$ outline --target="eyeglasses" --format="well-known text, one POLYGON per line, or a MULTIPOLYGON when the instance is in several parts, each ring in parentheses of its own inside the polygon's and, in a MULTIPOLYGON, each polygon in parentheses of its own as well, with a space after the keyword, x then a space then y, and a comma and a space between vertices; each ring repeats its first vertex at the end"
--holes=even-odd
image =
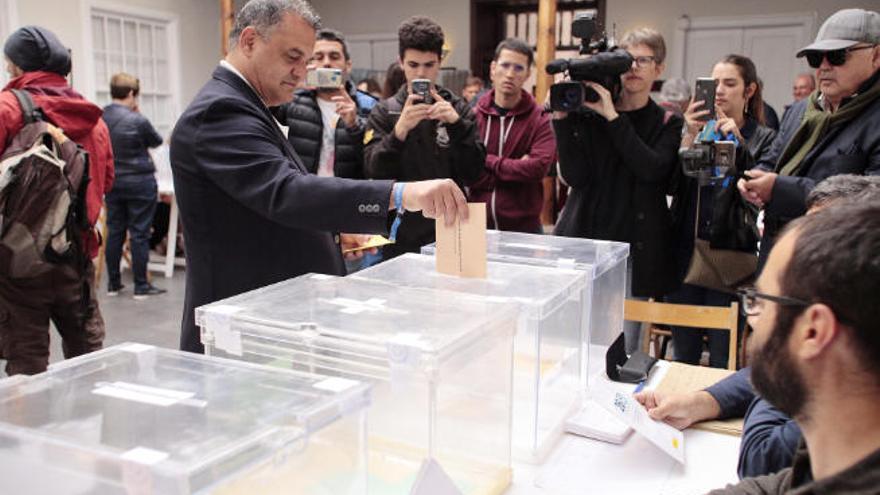
POLYGON ((635 65, 639 68, 643 68, 647 66, 653 62, 657 62, 657 58, 653 56, 634 56, 633 59, 635 65))
POLYGON ((526 69, 526 67, 522 65, 510 62, 502 62, 496 65, 503 71, 507 72, 511 70, 516 74, 522 74, 526 69))
POLYGON ((848 53, 854 51, 873 48, 876 45, 866 45, 860 46, 827 51, 806 51, 805 56, 810 67, 817 69, 820 67, 824 59, 827 58, 828 62, 833 66, 840 66, 846 63, 848 53))
POLYGON ((806 307, 812 303, 801 300, 784 296, 776 296, 759 292, 753 287, 737 289, 737 294, 739 298, 741 311, 747 316, 755 316, 761 313, 763 306, 762 300, 769 300, 783 306, 806 307))

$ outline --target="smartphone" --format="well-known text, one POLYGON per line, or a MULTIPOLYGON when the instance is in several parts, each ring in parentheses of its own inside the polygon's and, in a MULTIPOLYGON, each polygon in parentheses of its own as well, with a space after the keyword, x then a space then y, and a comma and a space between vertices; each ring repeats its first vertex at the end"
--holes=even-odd
POLYGON ((419 95, 422 97, 424 103, 430 104, 432 100, 430 91, 432 86, 432 82, 427 79, 416 79, 411 82, 412 93, 419 95))
POLYGON ((708 116, 700 120, 716 120, 715 103, 716 80, 702 77, 697 79, 695 86, 694 101, 703 101, 704 103, 700 110, 708 110, 709 112, 708 116))
POLYGON ((333 68, 315 68, 307 70, 307 76, 306 85, 310 87, 326 89, 333 89, 342 87, 344 82, 343 79, 342 70, 333 68))

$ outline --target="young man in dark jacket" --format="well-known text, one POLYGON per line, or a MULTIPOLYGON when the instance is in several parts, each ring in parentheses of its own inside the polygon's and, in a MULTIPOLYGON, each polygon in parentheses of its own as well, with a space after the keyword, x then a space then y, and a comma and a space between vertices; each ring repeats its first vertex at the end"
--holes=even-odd
POLYGON ((340 69, 343 74, 344 86, 340 88, 311 88, 297 91, 293 101, 276 109, 280 121, 289 127, 288 139, 310 173, 319 175, 359 179, 363 178, 363 142, 366 120, 377 99, 357 90, 348 78, 352 65, 346 42, 341 32, 329 29, 320 29, 316 35, 316 41, 311 63, 312 67, 340 69))
POLYGON ((542 181, 555 161, 555 139, 549 116, 522 87, 529 77, 533 58, 533 51, 524 41, 508 38, 498 45, 490 69, 493 88, 479 99, 476 106, 479 134, 487 150, 486 164, 482 177, 469 188, 469 201, 487 203, 488 228, 531 233, 542 233, 540 215, 543 202, 543 188, 542 181))
MULTIPOLYGON (((365 174, 367 178, 409 181, 443 178, 451 178, 460 186, 470 185, 480 176, 485 164, 485 150, 478 138, 473 113, 466 102, 435 84, 440 67, 444 37, 440 26, 430 19, 416 16, 405 21, 399 28, 399 61, 406 78, 406 83, 396 95, 379 103, 371 113, 365 140, 365 174), (420 95, 412 93, 410 84, 417 79, 429 79, 432 84, 429 102, 425 102, 420 95)), ((408 252, 417 252, 422 245, 434 242, 434 221, 406 212, 397 233, 396 243, 385 247, 382 255, 386 259, 408 252)))
MULTIPOLYGON (((57 264, 53 270, 33 278, 19 279, 0 273, 0 343, 8 374, 35 374, 46 370, 49 358, 50 319, 60 334, 65 358, 70 358, 102 348, 104 334, 104 324, 95 295, 93 258, 97 255, 100 241, 94 229, 83 231, 79 248, 69 260, 57 264)), ((103 197, 113 184, 113 156, 108 129, 101 119, 102 111, 71 88, 65 78, 71 67, 69 51, 52 32, 40 27, 28 26, 15 31, 5 43, 4 52, 11 79, 0 95, 0 155, 4 152, 23 126, 22 111, 11 89, 24 90, 43 111, 48 122, 62 129, 67 137, 79 144, 88 152, 90 180, 86 194, 86 205, 88 224, 94 226, 103 204, 103 197)))
POLYGON ((752 179, 738 181, 739 189, 745 199, 763 208, 765 212, 765 228, 761 246, 761 261, 765 260, 777 234, 787 222, 805 213, 805 198, 818 181, 837 174, 880 175, 880 13, 859 9, 846 9, 837 12, 824 22, 814 43, 800 50, 797 57, 806 57, 811 66, 816 69, 818 89, 805 99, 792 105, 766 158, 759 162, 757 168, 746 172, 752 179))

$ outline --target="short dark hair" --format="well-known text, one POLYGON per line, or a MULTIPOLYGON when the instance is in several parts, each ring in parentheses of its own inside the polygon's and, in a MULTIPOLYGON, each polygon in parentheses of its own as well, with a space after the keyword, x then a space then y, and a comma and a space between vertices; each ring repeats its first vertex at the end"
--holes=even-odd
POLYGON ((806 200, 806 206, 808 210, 818 206, 827 206, 840 200, 852 199, 855 195, 868 194, 872 191, 880 197, 880 176, 872 176, 849 174, 839 174, 827 178, 818 183, 808 194, 806 200))
POLYGON ((325 28, 319 30, 316 34, 316 40, 320 40, 338 42, 342 47, 344 57, 346 61, 350 60, 350 57, 347 45, 344 36, 340 31, 332 29, 325 28))
POLYGON ((474 76, 470 76, 466 79, 466 83, 464 85, 465 88, 472 86, 478 86, 482 88, 484 84, 482 79, 478 77, 474 76))
POLYGON ((435 53, 442 58, 442 51, 444 43, 444 35, 441 27, 434 21, 428 17, 420 16, 413 16, 403 22, 398 29, 399 51, 400 58, 403 59, 406 49, 413 49, 418 51, 435 53))
POLYGON ((493 61, 497 61, 502 51, 506 49, 518 53, 528 56, 528 64, 530 68, 534 61, 534 53, 531 47, 523 40, 516 38, 506 38, 497 45, 494 56, 493 61))
POLYGON ((880 288, 880 200, 856 202, 845 201, 792 222, 785 232, 797 235, 792 256, 780 277, 781 293, 786 296, 828 305, 841 323, 850 329, 854 348, 861 358, 854 361, 863 363, 880 382, 880 306, 878 299, 880 288))
POLYGON ((280 23, 285 13, 289 13, 301 17, 314 29, 320 29, 320 18, 308 2, 304 0, 249 0, 241 9, 236 16, 228 40, 228 46, 230 50, 236 47, 239 38, 243 30, 252 25, 261 37, 267 38, 271 29, 280 23))

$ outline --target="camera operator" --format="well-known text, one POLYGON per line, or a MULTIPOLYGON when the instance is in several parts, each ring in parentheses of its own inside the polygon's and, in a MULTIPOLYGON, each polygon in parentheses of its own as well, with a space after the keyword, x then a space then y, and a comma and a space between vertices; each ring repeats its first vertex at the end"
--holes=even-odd
MULTIPOLYGON (((620 44, 634 59, 632 66, 622 77, 622 91, 616 102, 608 90, 596 83, 584 82, 600 95, 599 102, 584 104, 587 112, 554 112, 553 123, 556 135, 561 178, 572 189, 556 229, 556 235, 627 242, 631 244, 630 276, 628 282, 630 295, 638 297, 662 297, 676 286, 672 252, 671 216, 666 201, 667 188, 676 164, 682 120, 671 112, 666 112, 650 99, 651 84, 663 73, 666 50, 662 36, 654 30, 643 28, 626 33, 620 44)), ((634 350, 638 344, 638 326, 627 330, 627 352, 634 350)))
MULTIPOLYGON (((716 81, 715 100, 716 119, 710 122, 719 134, 726 136, 732 133, 740 144, 735 155, 737 169, 749 168, 768 153, 776 132, 764 124, 763 100, 755 65, 749 58, 739 55, 728 55, 715 64, 711 76, 716 81)), ((685 278, 694 252, 694 235, 698 204, 698 187, 700 191, 698 237, 708 241, 715 207, 721 207, 715 200, 725 187, 729 187, 734 199, 735 180, 731 179, 701 186, 695 178, 686 177, 679 166, 675 173, 675 193, 672 207, 676 234, 676 259, 679 270, 680 280, 685 278)), ((726 368, 728 359, 729 331, 706 330, 694 328, 674 327, 672 333, 676 360, 698 365, 702 352, 703 335, 708 335, 711 367, 726 368)), ((666 302, 715 306, 728 306, 735 298, 734 294, 687 283, 667 297, 666 302)), ((692 99, 684 116, 685 122, 681 148, 688 149, 694 146, 695 139, 705 128, 709 111, 702 102, 692 99)))

